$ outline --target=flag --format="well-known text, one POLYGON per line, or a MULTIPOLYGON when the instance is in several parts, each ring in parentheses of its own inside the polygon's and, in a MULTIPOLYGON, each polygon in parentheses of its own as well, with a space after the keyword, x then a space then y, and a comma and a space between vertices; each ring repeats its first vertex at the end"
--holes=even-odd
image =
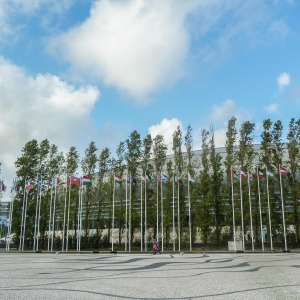
POLYGON ((258 174, 257 174, 259 178, 264 178, 264 174, 262 169, 258 168, 258 174))
POLYGON ((146 172, 146 182, 150 182, 151 181, 151 177, 149 173, 148 175, 146 172))
POLYGON ((17 181, 15 180, 13 180, 13 190, 17 193, 19 190, 19 186, 17 181))
POLYGON ((114 174, 114 179, 115 183, 121 184, 122 180, 121 176, 116 174, 114 174))
POLYGON ((174 181, 179 182, 177 183, 182 183, 182 179, 180 175, 179 176, 176 174, 174 174, 174 181))
POLYGON ((231 171, 231 176, 232 178, 236 178, 236 173, 235 175, 234 171, 231 171))
POLYGON ((7 187, 4 185, 4 181, 2 181, 0 182, 1 184, 1 191, 5 192, 7 187))
POLYGON ((274 176, 274 174, 272 170, 268 169, 267 170, 266 174, 269 176, 274 176))
POLYGON ((159 182, 163 182, 163 183, 167 181, 167 176, 163 174, 157 174, 157 181, 159 182))
POLYGON ((248 170, 248 178, 251 180, 253 180, 253 176, 250 170, 248 170))
POLYGON ((287 176, 287 172, 288 173, 286 169, 280 166, 280 175, 283 176, 287 176))
POLYGON ((70 185, 74 185, 72 184, 76 185, 79 185, 81 182, 80 178, 73 176, 71 176, 67 178, 67 184, 68 186, 70 185))
POLYGON ((29 192, 33 187, 33 185, 32 185, 30 180, 28 180, 26 186, 26 191, 29 192))
POLYGON ((247 179, 247 177, 244 171, 240 170, 240 177, 245 180, 247 179))
POLYGON ((61 179, 58 177, 54 178, 52 178, 52 187, 53 187, 64 184, 65 182, 61 179))
POLYGON ((92 184, 91 179, 87 176, 82 176, 82 180, 81 178, 82 182, 82 184, 87 186, 91 186, 92 184))
POLYGON ((38 185, 37 183, 38 189, 42 192, 46 191, 45 190, 45 186, 40 179, 39 181, 38 179, 38 185))
POLYGON ((192 182, 196 182, 195 181, 190 175, 188 171, 188 181, 192 182))

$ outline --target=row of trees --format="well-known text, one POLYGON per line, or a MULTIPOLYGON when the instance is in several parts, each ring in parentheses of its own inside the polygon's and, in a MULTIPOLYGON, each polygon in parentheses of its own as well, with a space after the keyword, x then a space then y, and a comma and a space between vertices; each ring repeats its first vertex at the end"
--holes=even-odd
MULTIPOLYGON (((165 247, 172 243, 173 209, 173 196, 177 207, 175 217, 176 227, 180 229, 180 239, 183 247, 189 244, 189 223, 188 204, 190 200, 192 239, 194 245, 198 234, 204 245, 212 244, 216 246, 222 246, 233 237, 232 207, 231 170, 252 170, 255 179, 251 182, 251 205, 256 247, 260 244, 261 238, 258 199, 259 192, 261 196, 264 226, 268 224, 268 212, 265 181, 261 179, 259 191, 257 183, 258 178, 255 174, 255 165, 266 166, 274 171, 275 176, 269 178, 269 191, 271 203, 272 234, 277 236, 278 244, 282 240, 282 224, 278 166, 283 165, 290 171, 284 182, 285 207, 290 245, 299 246, 300 235, 299 230, 299 205, 300 183, 299 178, 300 156, 299 152, 300 140, 300 120, 291 119, 285 144, 283 138, 283 126, 281 121, 273 122, 269 119, 263 121, 260 145, 254 146, 254 134, 255 124, 248 121, 241 124, 239 131, 236 127, 236 120, 233 116, 228 122, 224 154, 216 151, 213 127, 202 130, 202 153, 196 157, 193 147, 192 127, 188 126, 185 136, 179 126, 173 134, 173 156, 167 156, 167 148, 163 136, 159 135, 153 138, 148 134, 143 140, 137 131, 133 131, 125 141, 120 142, 114 156, 106 146, 99 154, 95 141, 89 144, 82 159, 74 146, 65 155, 59 151, 57 145, 51 145, 47 139, 39 143, 35 140, 28 141, 22 150, 22 154, 15 162, 20 190, 15 196, 12 230, 15 234, 15 242, 19 239, 22 208, 25 190, 25 184, 28 179, 35 180, 38 176, 46 185, 51 186, 52 178, 58 176, 62 178, 80 173, 91 178, 93 185, 85 188, 84 199, 84 235, 82 247, 89 248, 98 248, 109 244, 112 225, 112 209, 114 178, 115 173, 125 178, 130 174, 137 180, 141 174, 148 174, 153 180, 141 188, 139 179, 137 183, 131 182, 132 198, 130 212, 131 236, 140 229, 141 207, 141 193, 147 201, 143 208, 142 215, 146 213, 141 230, 152 229, 152 238, 157 235, 157 225, 163 221, 165 247), (156 176, 159 172, 166 174, 168 179, 162 188, 157 183, 156 176), (195 180, 190 186, 190 199, 187 198, 187 176, 188 172, 195 180), (181 177, 181 183, 176 183, 176 192, 174 196, 173 182, 174 173, 181 177), (157 204, 157 199, 163 193, 163 201, 157 204), (102 235, 104 227, 108 229, 108 235, 102 235), (157 209, 160 213, 158 221, 156 217, 157 209)), ((115 192, 115 227, 120 228, 118 241, 120 247, 125 226, 125 192, 129 182, 125 179, 115 192)), ((40 239, 42 248, 46 246, 51 196, 52 189, 48 189, 42 194, 40 228, 40 239)), ((37 185, 28 194, 28 203, 26 231, 26 246, 32 245, 35 221, 37 185)), ((73 230, 71 235, 76 235, 78 212, 78 194, 79 186, 72 186, 70 192, 71 207, 69 228, 73 230)), ((55 230, 62 230, 62 225, 66 187, 59 187, 55 220, 55 230)), ((240 191, 240 182, 234 179, 234 192, 236 225, 241 226, 240 191)), ((249 231, 250 219, 250 201, 244 201, 243 215, 246 231, 249 231)), ((241 182, 243 199, 249 198, 247 182, 241 182)), ((71 243, 68 248, 76 247, 75 239, 70 236, 71 243)), ((131 242, 139 243, 139 238, 131 242)))

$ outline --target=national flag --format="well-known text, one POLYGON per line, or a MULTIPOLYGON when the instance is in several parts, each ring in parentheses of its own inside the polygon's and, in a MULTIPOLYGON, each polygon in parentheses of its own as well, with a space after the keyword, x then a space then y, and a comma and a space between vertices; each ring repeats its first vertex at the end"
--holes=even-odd
POLYGON ((91 186, 92 184, 91 179, 87 176, 82 176, 82 180, 81 178, 82 182, 82 184, 87 186, 91 186))
POLYGON ((174 181, 180 183, 182 183, 182 179, 180 175, 174 174, 174 181))
POLYGON ((41 180, 38 180, 37 184, 38 188, 41 192, 44 192, 45 190, 45 186, 42 182, 41 180))
POLYGON ((122 180, 121 176, 117 174, 114 174, 114 179, 115 183, 121 184, 122 180))
POLYGON ((231 176, 232 178, 236 178, 237 177, 235 173, 233 172, 235 171, 231 171, 231 176))
POLYGON ((68 187, 70 185, 79 185, 81 182, 80 178, 73 176, 69 176, 67 179, 67 183, 68 187))
POLYGON ((150 174, 146 173, 146 182, 150 182, 151 181, 151 177, 150 174))
POLYGON ((247 177, 245 173, 245 172, 240 169, 240 177, 245 180, 247 179, 247 177))
POLYGON ((266 174, 269 176, 274 176, 274 174, 272 170, 268 169, 267 168, 266 174))
POLYGON ((157 174, 157 181, 159 182, 163 182, 163 183, 167 181, 167 176, 163 174, 157 174))
POLYGON ((280 166, 280 175, 283 176, 287 176, 287 172, 288 173, 286 169, 280 166))
POLYGON ((141 178, 143 181, 146 181, 146 183, 149 183, 151 178, 150 179, 150 175, 146 175, 148 174, 144 175, 142 173, 141 178))
POLYGON ((52 178, 52 187, 58 186, 64 184, 65 182, 61 179, 58 177, 54 177, 56 178, 52 178))
POLYGON ((195 181, 191 176, 188 171, 188 181, 192 182, 196 182, 195 181))
POLYGON ((1 184, 1 191, 5 192, 7 188, 4 184, 4 181, 2 181, 0 182, 1 184))
POLYGON ((19 186, 17 180, 13 180, 13 189, 15 193, 16 191, 16 194, 19 190, 19 186))
POLYGON ((250 170, 248 170, 248 176, 249 180, 253 180, 253 176, 250 170))
POLYGON ((262 169, 258 168, 258 174, 257 174, 259 178, 262 178, 260 179, 264 178, 264 173, 262 169))
POLYGON ((33 187, 33 185, 32 185, 30 180, 28 180, 26 184, 26 191, 29 192, 33 187))

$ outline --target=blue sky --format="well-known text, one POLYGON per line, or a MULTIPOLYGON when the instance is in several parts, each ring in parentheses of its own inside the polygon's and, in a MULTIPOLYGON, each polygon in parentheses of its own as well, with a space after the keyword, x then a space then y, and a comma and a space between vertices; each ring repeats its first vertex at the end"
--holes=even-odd
POLYGON ((137 130, 144 138, 147 133, 164 135, 166 143, 170 145, 173 132, 178 125, 184 130, 190 123, 193 129, 195 150, 200 148, 200 129, 214 125, 217 146, 224 146, 227 120, 232 116, 236 116, 238 127, 244 120, 256 123, 256 139, 258 143, 262 121, 267 118, 283 121, 285 133, 291 118, 300 118, 300 2, 296 0, 192 0, 188 1, 172 0, 94 0, 2 0, 0 5, 0 160, 3 164, 2 177, 9 183, 14 175, 14 163, 25 143, 34 138, 40 141, 45 138, 56 144, 65 152, 74 144, 82 154, 90 141, 94 140, 100 150, 107 146, 114 152, 117 144, 127 138, 132 130, 137 130))

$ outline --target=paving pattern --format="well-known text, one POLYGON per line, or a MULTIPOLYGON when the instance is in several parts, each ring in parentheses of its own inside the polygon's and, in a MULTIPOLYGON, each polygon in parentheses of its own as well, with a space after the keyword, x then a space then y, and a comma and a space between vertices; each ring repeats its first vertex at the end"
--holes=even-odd
POLYGON ((105 253, 95 254, 68 254, 42 253, 10 253, 0 252, 0 299, 143 299, 281 299, 300 299, 300 255, 295 253, 261 254, 175 254, 171 255, 131 254, 120 253, 116 254, 105 253))

